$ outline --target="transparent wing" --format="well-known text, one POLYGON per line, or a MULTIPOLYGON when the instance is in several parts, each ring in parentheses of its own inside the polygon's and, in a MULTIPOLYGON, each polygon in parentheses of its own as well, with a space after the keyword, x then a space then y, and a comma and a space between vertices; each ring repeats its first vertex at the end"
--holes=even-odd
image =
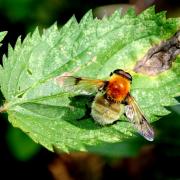
POLYGON ((59 84, 63 91, 68 92, 70 91, 78 94, 87 95, 93 94, 97 92, 99 90, 103 90, 103 88, 105 84, 106 81, 95 79, 91 79, 78 77, 72 76, 60 76, 56 78, 56 82, 59 84))
POLYGON ((147 120, 141 111, 134 98, 129 94, 126 100, 127 104, 125 107, 125 114, 129 120, 129 121, 133 123, 135 128, 137 129, 138 133, 140 133, 143 137, 149 141, 153 141, 154 139, 154 132, 150 124, 149 124, 147 120))

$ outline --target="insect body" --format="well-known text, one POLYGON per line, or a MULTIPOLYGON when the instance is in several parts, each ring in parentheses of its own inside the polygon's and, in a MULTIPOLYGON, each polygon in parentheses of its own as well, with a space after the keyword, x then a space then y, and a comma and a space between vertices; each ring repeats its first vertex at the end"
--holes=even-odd
POLYGON ((120 115, 124 112, 124 107, 120 104, 124 101, 128 94, 130 89, 130 85, 131 79, 130 75, 121 70, 115 70, 111 75, 109 80, 105 83, 103 88, 104 92, 102 93, 98 93, 95 98, 92 104, 91 114, 95 121, 103 125, 110 124, 111 124, 119 119, 120 115))
POLYGON ((87 95, 96 94, 92 106, 91 111, 91 115, 96 122, 102 125, 111 124, 119 119, 120 116, 124 113, 127 118, 130 122, 134 124, 134 126, 141 135, 149 141, 153 141, 154 137, 154 131, 141 111, 134 98, 130 94, 130 89, 132 78, 130 74, 120 69, 118 69, 111 73, 108 81, 96 79, 92 79, 70 76, 61 76, 56 79, 57 81, 65 91, 73 91, 78 94, 83 94, 87 95))

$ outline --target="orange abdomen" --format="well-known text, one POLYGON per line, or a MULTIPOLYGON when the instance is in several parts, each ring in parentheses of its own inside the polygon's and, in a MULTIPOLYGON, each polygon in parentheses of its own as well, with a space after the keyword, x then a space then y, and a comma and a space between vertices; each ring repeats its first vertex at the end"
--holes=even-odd
POLYGON ((130 90, 130 81, 127 79, 119 75, 113 75, 109 81, 109 83, 107 87, 107 92, 106 90, 107 97, 108 97, 114 101, 119 102, 123 101, 126 97, 130 90))

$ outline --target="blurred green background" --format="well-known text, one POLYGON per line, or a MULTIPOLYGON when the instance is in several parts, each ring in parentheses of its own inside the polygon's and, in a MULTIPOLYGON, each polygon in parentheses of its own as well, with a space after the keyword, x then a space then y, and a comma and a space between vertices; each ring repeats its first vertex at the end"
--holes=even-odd
MULTIPOLYGON (((99 156, 87 154, 83 155, 82 154, 62 155, 58 156, 48 151, 28 138, 23 132, 18 129, 14 128, 8 123, 6 114, 1 114, 0 130, 1 134, 0 143, 0 169, 1 167, 0 179, 9 179, 13 178, 22 179, 111 179, 125 178, 136 179, 180 179, 180 175, 179 168, 176 164, 180 162, 180 104, 169 109, 173 112, 166 117, 162 118, 152 125, 156 128, 157 137, 153 143, 148 142, 139 137, 130 140, 119 144, 114 144, 114 157, 106 157, 106 146, 102 147, 104 156, 99 156), (87 166, 81 163, 87 160, 87 166)), ((7 35, 3 41, 3 45, 0 49, 0 56, 7 52, 7 47, 9 42, 13 47, 19 34, 23 38, 37 26, 41 29, 48 27, 56 21, 60 27, 74 14, 78 20, 90 9, 93 9, 94 15, 100 18, 104 15, 109 15, 117 8, 122 7, 124 12, 130 7, 135 7, 137 14, 152 4, 156 4, 156 11, 167 10, 167 17, 176 17, 180 16, 180 1, 176 0, 164 0, 159 1, 151 0, 93 0, 75 0, 77 1, 69 0, 0 0, 0 31, 8 31, 7 35)), ((99 150, 93 149, 96 154, 102 154, 99 150)), ((3 102, 3 97, 1 93, 1 105, 3 102)))

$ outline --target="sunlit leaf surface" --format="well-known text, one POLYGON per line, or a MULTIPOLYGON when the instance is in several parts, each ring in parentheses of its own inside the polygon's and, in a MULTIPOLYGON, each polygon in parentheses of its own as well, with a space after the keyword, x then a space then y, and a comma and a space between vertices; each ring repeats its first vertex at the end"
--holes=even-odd
MULTIPOLYGON (((78 24, 74 16, 59 30, 56 24, 47 29, 40 35, 37 29, 26 37, 22 43, 19 37, 14 49, 9 45, 8 56, 3 58, 3 65, 0 70, 0 82, 1 90, 6 100, 6 105, 9 121, 15 126, 20 128, 30 136, 35 141, 41 144, 51 150, 55 147, 63 151, 69 151, 86 150, 87 146, 91 147, 104 144, 115 143, 121 142, 126 138, 132 136, 134 131, 130 123, 128 123, 123 115, 118 123, 108 126, 102 127, 94 123, 90 116, 80 121, 76 120, 84 117, 86 111, 87 97, 75 97, 75 92, 64 93, 55 82, 56 77, 64 73, 69 73, 74 75, 92 78, 98 78, 107 79, 112 71, 118 68, 124 69, 132 74, 133 78, 131 92, 150 122, 158 120, 160 116, 164 116, 170 112, 163 107, 173 105, 177 103, 173 97, 177 96, 180 91, 179 80, 180 57, 178 56, 170 69, 156 76, 151 77, 146 75, 138 74, 132 71, 137 61, 143 57, 151 47, 173 36, 178 30, 180 26, 180 19, 166 19, 164 12, 156 14, 153 7, 148 9, 141 14, 136 16, 133 10, 129 10, 125 16, 121 16, 119 12, 115 12, 112 16, 101 20, 94 19, 90 10, 78 24)), ((109 148, 109 153, 113 152, 113 148, 109 148)))

